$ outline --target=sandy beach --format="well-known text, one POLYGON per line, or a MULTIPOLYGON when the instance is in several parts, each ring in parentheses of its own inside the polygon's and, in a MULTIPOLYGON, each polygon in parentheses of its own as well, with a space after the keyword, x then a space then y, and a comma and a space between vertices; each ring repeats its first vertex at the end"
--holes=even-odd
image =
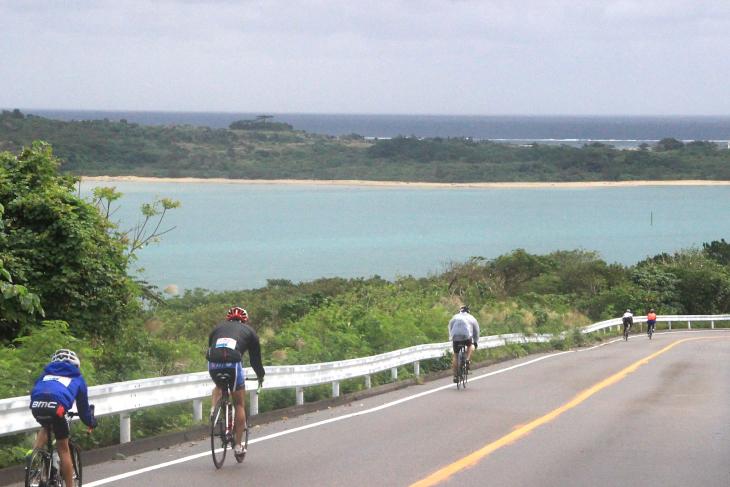
POLYGON ((434 188, 546 188, 550 187, 559 188, 619 187, 648 186, 719 186, 730 185, 730 181, 686 180, 668 181, 627 181, 615 182, 611 181, 595 182, 486 182, 464 183, 399 182, 395 181, 343 180, 290 180, 286 179, 266 180, 255 180, 212 178, 160 178, 129 176, 97 176, 95 177, 83 177, 82 181, 95 182, 141 182, 188 183, 249 184, 279 184, 302 185, 399 187, 434 188))

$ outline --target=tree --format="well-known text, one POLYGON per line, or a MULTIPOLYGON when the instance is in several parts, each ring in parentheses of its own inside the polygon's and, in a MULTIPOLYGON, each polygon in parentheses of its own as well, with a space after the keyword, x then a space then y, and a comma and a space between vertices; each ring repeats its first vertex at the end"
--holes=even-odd
POLYGON ((719 241, 713 241, 709 243, 703 243, 703 252, 710 258, 722 265, 730 265, 730 243, 727 243, 723 238, 719 241))
MULTIPOLYGON (((141 292, 141 288, 127 273, 129 262, 124 243, 115 237, 113 224, 104 218, 93 204, 77 195, 75 189, 76 178, 71 176, 60 177, 56 174, 57 160, 45 144, 37 142, 32 147, 24 148, 17 157, 5 152, 0 155, 0 200, 5 209, 5 226, 0 243, 0 250, 6 269, 20 285, 38 296, 48 319, 67 321, 75 334, 87 334, 110 335, 119 330, 131 311, 140 309, 136 298, 141 292)), ((2 328, 0 339, 13 339, 27 332, 24 324, 15 322, 2 328)), ((4 313, 17 315, 23 311, 24 301, 4 303, 4 313)), ((40 323, 40 317, 35 315, 33 325, 40 323)))
POLYGON ((656 151, 668 151, 677 150, 681 149, 685 147, 684 143, 674 138, 664 138, 659 141, 656 146, 656 151))
POLYGON ((489 262, 488 266, 493 273, 494 276, 501 280, 506 295, 510 295, 522 284, 533 278, 537 277, 551 269, 556 267, 555 262, 544 256, 533 255, 528 253, 523 249, 517 249, 509 253, 501 256, 489 262))
MULTIPOLYGON (((30 293, 26 287, 13 283, 11 274, 4 267, 3 259, 0 259, 0 336, 4 336, 7 330, 9 335, 11 324, 20 324, 22 328, 27 327, 27 323, 37 311, 43 317, 44 312, 40 304, 40 300, 36 294, 30 293)), ((4 225, 3 218, 4 208, 0 204, 0 243, 4 238, 4 225)), ((0 178, 2 174, 2 170, 0 168, 0 178)))

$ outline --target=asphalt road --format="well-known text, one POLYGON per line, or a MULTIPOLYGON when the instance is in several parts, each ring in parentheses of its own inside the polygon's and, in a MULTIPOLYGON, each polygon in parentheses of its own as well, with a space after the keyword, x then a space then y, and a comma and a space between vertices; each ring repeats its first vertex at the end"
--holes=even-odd
POLYGON ((249 485, 282 486, 314 485, 369 486, 453 485, 544 486, 726 486, 730 484, 730 331, 656 333, 650 342, 643 334, 584 350, 526 357, 475 371, 466 390, 457 390, 450 380, 438 381, 363 400, 353 404, 254 428, 247 458, 240 466, 230 455, 222 469, 216 471, 209 454, 209 439, 84 468, 84 485, 137 486, 185 485, 200 486, 249 485))

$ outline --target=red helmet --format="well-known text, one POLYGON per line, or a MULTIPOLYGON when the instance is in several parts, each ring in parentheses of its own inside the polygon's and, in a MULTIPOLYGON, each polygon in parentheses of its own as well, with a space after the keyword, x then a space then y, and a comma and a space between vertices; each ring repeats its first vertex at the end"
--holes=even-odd
POLYGON ((245 323, 248 322, 248 315, 245 309, 238 307, 234 307, 229 310, 227 314, 227 321, 237 320, 245 323))

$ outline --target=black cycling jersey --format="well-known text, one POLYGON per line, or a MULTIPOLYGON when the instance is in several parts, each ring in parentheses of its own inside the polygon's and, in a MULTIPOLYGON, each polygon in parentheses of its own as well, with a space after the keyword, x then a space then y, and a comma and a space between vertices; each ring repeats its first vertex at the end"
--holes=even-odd
POLYGON ((251 326, 239 321, 227 321, 216 326, 209 336, 209 347, 214 347, 217 341, 222 338, 230 338, 236 341, 235 349, 239 351, 242 355, 248 350, 251 365, 259 379, 264 378, 265 373, 262 363, 260 342, 258 336, 251 326))

